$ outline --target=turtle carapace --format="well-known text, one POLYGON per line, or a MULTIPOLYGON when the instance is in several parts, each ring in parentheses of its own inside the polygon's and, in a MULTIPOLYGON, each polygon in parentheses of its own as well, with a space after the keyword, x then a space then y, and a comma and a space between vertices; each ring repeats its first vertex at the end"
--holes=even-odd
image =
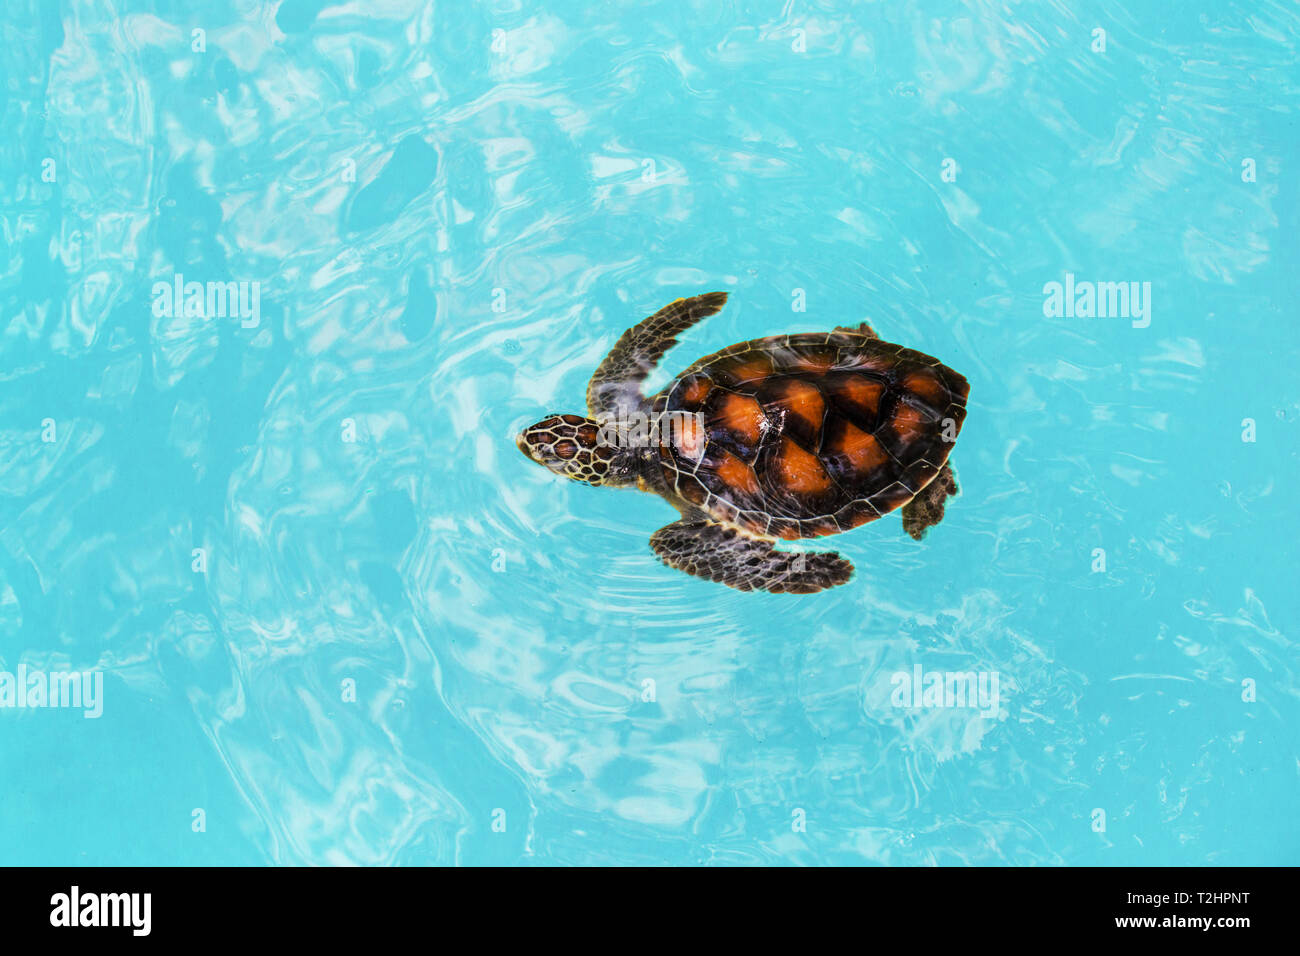
POLYGON ((553 415, 523 430, 516 443, 528 457, 555 472, 592 485, 629 486, 659 494, 682 513, 680 519, 652 534, 651 547, 667 565, 741 590, 810 593, 847 582, 853 566, 835 552, 789 552, 776 549, 777 541, 839 534, 901 508, 904 529, 917 540, 943 517, 945 500, 958 490, 948 458, 964 420, 968 385, 964 377, 928 355, 881 340, 867 324, 825 332, 774 336, 736 344, 697 361, 654 396, 643 395, 643 381, 684 330, 724 307, 727 293, 715 292, 673 302, 624 333, 588 383, 588 416, 553 415))

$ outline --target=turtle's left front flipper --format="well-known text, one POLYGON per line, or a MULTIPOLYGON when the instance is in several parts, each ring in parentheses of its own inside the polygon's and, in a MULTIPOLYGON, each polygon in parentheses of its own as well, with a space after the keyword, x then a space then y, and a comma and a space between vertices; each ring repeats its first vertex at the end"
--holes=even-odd
POLYGON ((714 292, 689 298, 678 299, 626 331, 597 369, 588 385, 587 398, 591 418, 599 418, 623 408, 635 408, 642 400, 640 386, 661 358, 676 342, 676 337, 697 322, 720 311, 727 301, 727 292, 714 292))
POLYGON ((731 528, 705 520, 693 521, 682 520, 660 529, 651 537, 651 547, 666 564, 688 573, 741 590, 764 590, 777 593, 812 593, 847 582, 853 574, 853 565, 833 552, 795 553, 777 551, 770 542, 750 538, 731 528))

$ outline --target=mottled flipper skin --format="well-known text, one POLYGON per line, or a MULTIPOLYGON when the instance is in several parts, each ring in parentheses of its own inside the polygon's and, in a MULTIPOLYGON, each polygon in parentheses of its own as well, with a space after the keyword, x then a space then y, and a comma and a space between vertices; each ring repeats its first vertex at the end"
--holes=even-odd
POLYGON ((951 465, 946 464, 932 481, 928 484, 907 504, 901 510, 902 523, 905 531, 914 539, 918 541, 922 540, 928 528, 939 523, 944 516, 946 499, 959 491, 951 465))
POLYGON ((614 413, 620 408, 628 409, 638 407, 642 402, 641 385, 667 351, 676 343, 677 337, 699 321, 720 311, 727 301, 727 292, 713 292, 698 296, 676 300, 626 331, 597 369, 588 385, 587 400, 590 416, 597 419, 614 413))
POLYGON ((880 338, 874 330, 865 320, 856 327, 839 326, 835 328, 835 331, 854 333, 866 336, 870 338, 880 338))
POLYGON ((658 530, 651 538, 651 547, 667 565, 691 574, 744 591, 761 590, 777 593, 810 594, 845 583, 852 577, 853 565, 834 552, 794 553, 775 550, 773 542, 751 538, 734 529, 704 519, 696 520, 684 519, 658 530))

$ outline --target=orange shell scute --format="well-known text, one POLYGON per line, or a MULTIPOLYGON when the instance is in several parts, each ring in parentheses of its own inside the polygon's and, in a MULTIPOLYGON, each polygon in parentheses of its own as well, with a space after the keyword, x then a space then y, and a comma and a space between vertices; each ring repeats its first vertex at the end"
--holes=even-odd
POLYGON ((762 434, 762 426, 766 419, 756 399, 730 392, 718 406, 715 418, 718 423, 749 445, 757 444, 762 434))
POLYGON ((765 355, 759 355, 735 363, 725 369, 734 379, 737 384, 746 384, 766 379, 773 374, 772 360, 765 355))
POLYGON ((831 488, 831 480, 818 458, 801 447, 787 436, 783 440, 776 462, 777 476, 786 490, 799 494, 822 494, 831 488))
POLYGON ((757 478, 752 468, 742 460, 731 454, 724 452, 719 463, 714 469, 719 478, 730 487, 750 496, 757 496, 759 492, 759 486, 757 478))
POLYGON ((811 429, 818 429, 821 425, 825 410, 825 402, 819 389, 808 383, 794 380, 787 383, 784 388, 784 394, 773 402, 775 406, 800 419, 811 429))
POLYGON ((902 441, 907 441, 919 435, 924 418, 923 414, 915 408, 904 403, 900 403, 894 414, 891 424, 895 432, 902 441))
POLYGON ((946 404, 947 392, 943 385, 929 371, 920 371, 909 374, 904 380, 904 387, 914 393, 931 406, 938 408, 946 404))
POLYGON ((855 409, 862 416, 871 417, 877 414, 881 397, 885 389, 881 383, 860 375, 845 375, 836 385, 834 391, 840 401, 855 409))
POLYGON ((840 442, 835 450, 843 454, 859 474, 865 473, 884 464, 889 457, 874 436, 850 424, 846 424, 840 442))
POLYGON ((706 378, 701 377, 692 380, 684 390, 682 396, 683 403, 689 408, 698 408, 704 401, 712 387, 712 383, 706 378))

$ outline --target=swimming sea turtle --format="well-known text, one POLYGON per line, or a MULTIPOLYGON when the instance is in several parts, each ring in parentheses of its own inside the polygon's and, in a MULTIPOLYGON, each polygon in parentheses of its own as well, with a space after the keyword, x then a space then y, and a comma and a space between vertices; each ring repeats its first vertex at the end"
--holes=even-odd
POLYGON ((904 530, 917 540, 943 517, 945 499, 958 491, 948 457, 964 419, 968 384, 964 377, 928 355, 882 341, 867 324, 825 332, 774 336, 740 343, 698 360, 653 397, 641 394, 643 381, 684 330, 724 307, 728 294, 716 292, 676 301, 625 332, 595 372, 587 390, 588 416, 553 415, 523 430, 516 443, 527 456, 558 474, 593 485, 632 486, 659 494, 681 512, 681 519, 652 534, 651 547, 667 565, 741 590, 810 593, 847 582, 853 566, 835 552, 795 553, 776 550, 777 540, 827 535, 849 530, 901 507, 904 530))

